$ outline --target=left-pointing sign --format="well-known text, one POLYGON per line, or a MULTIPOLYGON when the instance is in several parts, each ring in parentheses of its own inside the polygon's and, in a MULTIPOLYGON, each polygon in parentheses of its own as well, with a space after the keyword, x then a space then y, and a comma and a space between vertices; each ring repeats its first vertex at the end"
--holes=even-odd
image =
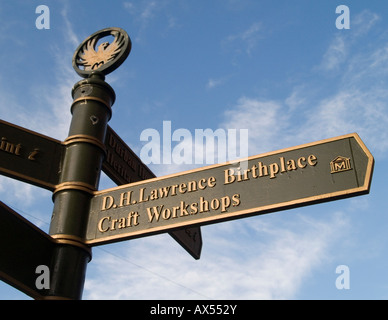
POLYGON ((47 296, 47 288, 38 289, 36 285, 36 281, 39 276, 36 272, 38 266, 50 266, 55 247, 56 241, 0 201, 0 279, 15 287, 30 296, 37 299, 47 296))
POLYGON ((54 190, 59 181, 60 165, 62 155, 64 148, 60 141, 51 138, 7 122, 0 120, 0 174, 1 174, 51 190, 54 190))

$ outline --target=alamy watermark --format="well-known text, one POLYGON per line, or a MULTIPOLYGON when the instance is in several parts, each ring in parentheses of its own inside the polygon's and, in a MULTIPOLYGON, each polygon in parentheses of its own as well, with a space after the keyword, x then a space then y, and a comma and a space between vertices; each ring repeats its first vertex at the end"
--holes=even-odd
POLYGON ((172 131, 171 121, 163 121, 162 130, 159 131, 153 128, 149 128, 142 131, 140 135, 140 141, 145 142, 140 152, 140 157, 145 164, 208 164, 223 163, 229 161, 233 161, 241 158, 240 165, 241 170, 247 168, 248 146, 248 129, 218 129, 214 130, 210 129, 195 129, 193 133, 189 130, 184 128, 180 128, 172 131))
POLYGON ((340 30, 345 29, 350 29, 350 10, 348 6, 344 5, 340 5, 336 7, 336 14, 339 14, 335 22, 336 28, 340 30))
POLYGON ((40 5, 36 7, 35 13, 40 15, 36 18, 35 25, 38 30, 46 29, 50 29, 50 10, 48 6, 46 5, 40 5))
POLYGON ((50 270, 48 266, 44 265, 40 265, 36 267, 35 273, 40 275, 36 278, 35 285, 38 290, 46 289, 50 289, 50 270))
POLYGON ((338 290, 344 290, 342 289, 349 290, 350 288, 350 270, 348 266, 346 265, 338 265, 335 270, 336 274, 338 274, 340 275, 336 278, 335 285, 338 290))

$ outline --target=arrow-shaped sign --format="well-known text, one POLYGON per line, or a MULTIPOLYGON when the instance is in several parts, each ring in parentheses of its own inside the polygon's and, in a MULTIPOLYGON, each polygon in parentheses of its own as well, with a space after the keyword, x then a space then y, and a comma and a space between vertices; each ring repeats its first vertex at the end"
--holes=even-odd
POLYGON ((124 240, 173 230, 179 228, 213 223, 276 211, 368 193, 370 188, 374 159, 357 134, 351 134, 339 137, 251 157, 244 161, 216 165, 96 192, 91 204, 86 243, 93 245, 124 240))
POLYGON ((60 166, 62 155, 64 148, 60 141, 51 138, 7 122, 0 120, 0 173, 4 175, 24 181, 53 191, 59 180, 60 166))
POLYGON ((47 289, 39 289, 36 285, 36 281, 39 275, 36 273, 38 266, 46 266, 50 268, 56 241, 21 216, 3 203, 0 201, 0 279, 4 281, 30 296, 36 299, 43 298, 46 294, 47 289))
MULTIPOLYGON (((118 185, 124 185, 132 182, 136 182, 157 177, 141 160, 110 126, 108 126, 105 141, 106 152, 107 156, 103 164, 103 171, 118 185)), ((186 228, 179 230, 175 230, 169 233, 186 251, 196 259, 200 258, 202 247, 202 239, 200 227, 196 226, 197 227, 186 228)))

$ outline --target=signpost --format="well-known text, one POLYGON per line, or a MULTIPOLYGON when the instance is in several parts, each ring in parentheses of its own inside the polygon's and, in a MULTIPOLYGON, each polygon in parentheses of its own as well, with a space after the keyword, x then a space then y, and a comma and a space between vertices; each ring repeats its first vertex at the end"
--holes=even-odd
POLYGON ((94 33, 80 44, 73 56, 73 68, 83 79, 73 86, 72 119, 68 137, 62 142, 0 120, 0 173, 53 191, 54 205, 49 234, 44 233, 0 201, 0 278, 34 298, 47 299, 81 299, 87 266, 91 259, 91 247, 99 245, 167 232, 183 246, 194 258, 199 259, 202 246, 200 226, 365 194, 370 190, 374 159, 357 134, 352 134, 255 156, 230 163, 220 164, 158 178, 148 168, 107 124, 112 115, 112 106, 115 100, 115 92, 105 81, 105 76, 120 66, 131 52, 131 41, 126 32, 119 28, 107 28, 94 33), (38 288, 36 269, 42 265, 50 270, 50 285, 42 289, 38 288), (119 187, 97 192, 102 169, 119 187), (111 43, 100 41, 106 37, 114 38, 111 43))
POLYGON ((208 224, 286 209, 368 193, 370 186, 374 159, 357 134, 343 136, 248 158, 248 164, 244 170, 234 164, 228 163, 199 169, 97 192, 91 202, 86 244, 95 245, 129 239, 173 230, 177 228, 208 224))

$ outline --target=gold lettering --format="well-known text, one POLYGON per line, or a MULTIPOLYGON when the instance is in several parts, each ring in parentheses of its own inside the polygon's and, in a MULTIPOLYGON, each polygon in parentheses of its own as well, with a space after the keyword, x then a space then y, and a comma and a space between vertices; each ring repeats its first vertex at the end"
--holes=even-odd
POLYGON ((235 175, 237 174, 237 181, 239 182, 249 180, 249 173, 251 170, 252 169, 247 169, 242 172, 241 173, 241 169, 242 168, 238 167, 236 172, 235 175))
POLYGON ((220 207, 220 203, 219 199, 215 198, 211 200, 210 205, 211 209, 216 210, 220 207))
POLYGON ((109 227, 105 228, 103 228, 103 224, 105 220, 109 220, 108 221, 112 218, 108 217, 105 217, 101 219, 98 224, 98 230, 101 232, 107 232, 109 229, 109 227))
POLYGON ((102 205, 101 210, 102 211, 107 210, 111 208, 112 208, 112 207, 114 203, 114 199, 113 197, 108 195, 108 196, 103 197, 102 205))
POLYGON ((167 187, 159 188, 159 194, 161 198, 166 197, 168 196, 171 186, 169 186, 167 187))
POLYGON ((172 218, 177 218, 178 217, 177 214, 178 209, 179 211, 179 206, 176 206, 172 208, 173 212, 172 210, 172 218))
POLYGON ((186 205, 184 201, 181 201, 180 206, 181 214, 179 215, 184 216, 190 215, 189 214, 189 212, 187 210, 189 206, 189 204, 186 205))
POLYGON ((120 196, 120 200, 119 207, 126 206, 131 204, 131 197, 132 191, 128 191, 128 192, 121 193, 120 196), (125 200, 125 204, 124 202, 125 200))
POLYGON ((121 229, 126 227, 126 220, 125 218, 121 218, 119 219, 118 220, 118 229, 121 229))
POLYGON ((159 206, 154 207, 153 206, 151 210, 151 208, 147 208, 147 212, 150 224, 154 218, 156 222, 159 221, 160 213, 161 215, 161 210, 163 207, 163 205, 162 204, 160 208, 158 211, 159 206))
POLYGON ((140 191, 139 199, 139 203, 144 202, 145 202, 149 201, 149 197, 148 195, 145 199, 144 196, 144 190, 147 188, 141 188, 140 191))
MULTIPOLYGON (((15 148, 15 150, 14 154, 19 156, 20 155, 21 155, 20 151, 21 147, 21 144, 17 144, 15 148)), ((38 149, 36 149, 34 150, 35 154, 34 154, 35 156, 38 152, 38 149)))
POLYGON ((280 157, 281 171, 281 173, 283 173, 287 171, 285 165, 285 159, 284 157, 280 157))
POLYGON ((171 194, 172 196, 177 195, 176 190, 178 187, 178 185, 172 185, 171 188, 171 194))
POLYGON ((224 171, 225 173, 225 177, 224 182, 225 186, 227 184, 233 183, 235 181, 236 177, 235 177, 233 168, 228 168, 228 169, 224 171))
POLYGON ((295 161, 292 159, 291 159, 287 161, 287 170, 290 171, 295 170, 297 169, 295 161))
POLYGON ((310 155, 308 158, 308 162, 310 166, 315 166, 317 163, 317 157, 314 155, 310 155))
POLYGON ((200 204, 199 202, 200 207, 200 211, 199 211, 200 213, 209 211, 209 203, 208 201, 203 198, 205 197, 200 197, 200 204))
POLYGON ((116 219, 112 219, 111 222, 111 226, 110 230, 115 230, 115 225, 118 220, 116 219))
POLYGON ((230 197, 228 196, 226 196, 221 198, 221 212, 223 212, 227 211, 226 209, 230 207, 231 203, 230 197))
POLYGON ((168 220, 171 216, 171 210, 167 208, 165 208, 162 212, 162 218, 166 220, 168 220))
POLYGON ((138 212, 133 212, 133 211, 128 214, 126 226, 127 227, 137 226, 139 224, 138 220, 139 214, 138 212))
POLYGON ((235 194, 232 196, 233 204, 234 207, 240 205, 241 201, 240 198, 240 194, 235 194))
MULTIPOLYGON (((39 153, 39 149, 35 148, 37 149, 33 149, 35 150, 31 152, 28 157, 28 160, 34 161, 36 160, 35 158, 38 153, 39 153)), ((19 155, 21 154, 16 154, 19 155)))
POLYGON ((251 169, 252 175, 252 177, 256 179, 258 177, 258 173, 257 171, 258 169, 256 165, 253 165, 251 169))
POLYGON ((206 181, 206 180, 207 179, 203 178, 199 180, 198 184, 198 188, 202 190, 206 188, 206 183, 205 186, 203 183, 207 182, 206 181))
POLYGON ((183 194, 186 193, 187 189, 187 185, 185 183, 181 183, 179 186, 179 192, 183 194))
POLYGON ((273 178, 275 178, 275 176, 279 171, 279 167, 277 163, 273 163, 269 165, 270 171, 270 176, 271 180, 273 178))
POLYGON ((298 163, 298 167, 300 168, 304 168, 308 165, 305 163, 306 159, 305 157, 304 157, 300 157, 297 162, 298 163), (302 165, 302 161, 304 162, 302 165))
POLYGON ((267 166, 263 165, 263 163, 262 162, 258 162, 259 166, 259 177, 266 176, 268 175, 268 170, 267 166))
POLYGON ((113 231, 117 229, 122 229, 124 228, 131 227, 139 225, 138 216, 139 218, 139 214, 138 212, 130 211, 127 218, 123 217, 121 217, 117 219, 112 219, 112 217, 108 216, 104 217, 98 222, 97 227, 98 231, 104 233, 109 231, 113 231))
POLYGON ((188 182, 188 192, 197 191, 197 186, 196 181, 192 181, 188 182))
POLYGON ((21 150, 22 146, 20 143, 15 145, 15 144, 8 141, 6 137, 2 137, 1 140, 0 146, 0 150, 19 156, 21 155, 21 150))
POLYGON ((216 178, 212 176, 213 177, 209 177, 208 179, 208 183, 207 183, 210 188, 213 188, 216 184, 216 178))
POLYGON ((191 210, 190 214, 197 214, 198 212, 198 203, 192 203, 190 206, 191 210))
POLYGON ((155 200, 159 198, 158 195, 157 189, 153 189, 151 192, 150 196, 150 200, 155 200))

